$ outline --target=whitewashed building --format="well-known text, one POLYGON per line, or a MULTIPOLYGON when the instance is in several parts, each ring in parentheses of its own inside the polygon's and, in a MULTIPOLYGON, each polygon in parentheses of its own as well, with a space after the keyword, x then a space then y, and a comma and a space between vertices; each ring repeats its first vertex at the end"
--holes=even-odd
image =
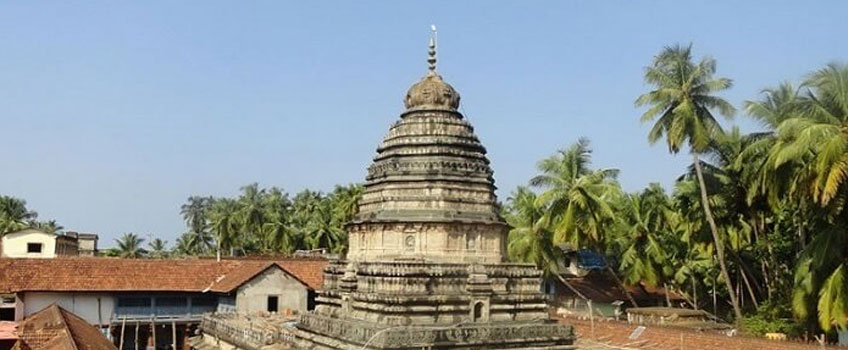
POLYGON ((312 308, 316 289, 323 285, 323 269, 327 262, 323 259, 233 260, 218 261, 203 259, 173 260, 146 260, 107 258, 58 257, 54 259, 0 259, 0 312, 0 319, 19 321, 54 303, 101 329, 114 340, 125 339, 124 349, 132 349, 136 341, 144 347, 152 325, 168 328, 168 332, 156 337, 157 344, 171 344, 173 334, 177 334, 177 343, 181 344, 199 322, 203 314, 211 312, 235 313, 249 315, 276 313, 284 315, 302 313, 312 308), (124 328, 124 337, 119 335, 124 328))
POLYGON ((79 255, 79 245, 76 237, 53 233, 44 232, 36 229, 29 228, 23 230, 7 233, 2 238, 2 257, 7 258, 54 258, 58 256, 72 256, 79 255))

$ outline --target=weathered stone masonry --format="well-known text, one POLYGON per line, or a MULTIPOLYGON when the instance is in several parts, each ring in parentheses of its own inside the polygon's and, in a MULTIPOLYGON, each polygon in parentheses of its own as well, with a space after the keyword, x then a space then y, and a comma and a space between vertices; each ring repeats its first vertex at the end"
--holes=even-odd
POLYGON ((297 348, 304 349, 543 349, 574 349, 574 335, 571 326, 555 323, 548 315, 545 295, 540 292, 541 272, 529 265, 505 263, 507 226, 499 213, 492 170, 483 147, 470 124, 458 111, 460 96, 435 70, 435 43, 431 41, 430 72, 410 88, 405 100, 406 110, 391 127, 369 169, 358 215, 348 226, 350 247, 347 260, 333 262, 325 268, 325 285, 317 298, 314 312, 301 316, 294 332, 297 348))

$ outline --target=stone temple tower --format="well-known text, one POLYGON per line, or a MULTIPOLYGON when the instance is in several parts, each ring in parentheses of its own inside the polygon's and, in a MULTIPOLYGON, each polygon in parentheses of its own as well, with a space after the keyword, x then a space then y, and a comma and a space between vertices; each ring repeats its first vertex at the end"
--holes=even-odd
POLYGON ((409 89, 404 101, 406 108, 378 148, 373 164, 369 167, 358 216, 348 225, 350 247, 347 260, 331 262, 325 270, 325 283, 316 300, 316 310, 300 317, 295 334, 298 349, 315 349, 574 349, 573 328, 550 321, 545 295, 540 292, 541 273, 531 265, 506 263, 506 238, 508 227, 499 213, 492 170, 483 147, 468 121, 458 111, 461 95, 436 72, 436 43, 434 35, 429 44, 429 70, 423 78, 409 89))
POLYGON ((504 261, 507 227, 499 212, 494 182, 485 149, 474 133, 473 128, 458 110, 461 95, 436 72, 435 41, 431 39, 428 73, 410 88, 404 101, 406 108, 379 147, 373 164, 369 167, 363 196, 359 204, 359 214, 348 227, 350 244, 348 260, 355 261, 398 260, 467 263, 499 263, 504 261))

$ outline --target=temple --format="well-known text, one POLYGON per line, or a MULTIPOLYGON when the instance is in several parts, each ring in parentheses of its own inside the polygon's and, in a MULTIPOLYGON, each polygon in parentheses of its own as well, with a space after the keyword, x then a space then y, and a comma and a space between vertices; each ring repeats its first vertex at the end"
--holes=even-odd
POLYGON ((571 326, 556 323, 549 318, 546 296, 540 291, 541 272, 531 265, 506 263, 506 239, 508 227, 501 216, 495 192, 493 173, 483 147, 470 124, 459 111, 460 94, 438 74, 436 67, 436 35, 429 44, 429 69, 425 76, 410 88, 404 100, 406 108, 378 148, 373 164, 369 167, 358 215, 348 226, 350 247, 346 260, 335 261, 326 266, 323 290, 318 293, 315 311, 300 316, 293 332, 295 348, 303 349, 488 349, 574 349, 574 336, 571 326))

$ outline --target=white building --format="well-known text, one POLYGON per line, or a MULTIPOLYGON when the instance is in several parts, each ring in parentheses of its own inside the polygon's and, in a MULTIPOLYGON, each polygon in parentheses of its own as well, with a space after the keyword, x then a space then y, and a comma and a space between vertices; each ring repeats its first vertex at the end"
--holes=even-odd
POLYGON ((5 258, 54 258, 58 256, 75 255, 79 255, 79 247, 76 237, 44 232, 39 230, 30 228, 18 231, 7 233, 2 237, 2 252, 1 256, 5 258))
MULTIPOLYGON (((277 313, 285 315, 305 312, 312 308, 316 288, 320 288, 323 283, 323 269, 328 261, 321 259, 242 260, 228 260, 220 261, 200 259, 182 260, 158 260, 99 258, 74 258, 61 257, 53 259, 0 259, 0 289, 0 320, 19 321, 54 303, 101 329, 112 331, 112 339, 125 339, 125 349, 132 349, 134 340, 145 344, 151 324, 174 327, 180 339, 189 335, 205 313, 213 312, 236 313, 246 315, 277 313), (127 327, 124 337, 120 337, 120 329, 127 327)), ((171 343, 166 338, 171 334, 170 330, 156 338, 159 345, 171 343)))

